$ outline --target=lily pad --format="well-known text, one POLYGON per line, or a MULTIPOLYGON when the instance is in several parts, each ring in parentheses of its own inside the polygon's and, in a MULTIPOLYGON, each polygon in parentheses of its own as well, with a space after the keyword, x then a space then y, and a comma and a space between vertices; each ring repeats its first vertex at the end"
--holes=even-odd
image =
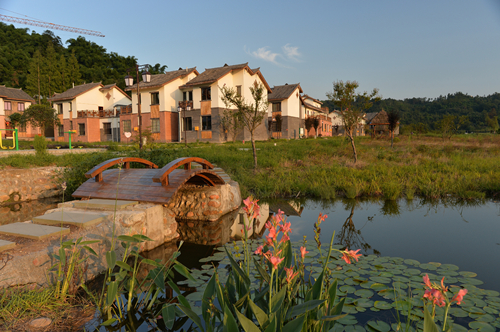
POLYGON ((420 275, 421 271, 418 269, 409 268, 403 271, 407 274, 414 275, 420 275))
POLYGON ((374 294, 374 292, 370 290, 366 289, 360 289, 356 291, 355 292, 354 294, 360 297, 367 298, 369 298, 373 296, 374 294))
POLYGON ((378 309, 387 310, 392 308, 392 305, 389 303, 385 301, 376 301, 375 300, 374 307, 378 309))
POLYGON ((489 314, 485 314, 483 315, 479 315, 479 317, 475 318, 478 321, 489 323, 495 321, 495 317, 489 314))
POLYGON ((474 321, 469 323, 469 327, 478 331, 485 332, 495 332, 495 328, 491 325, 485 322, 474 321))
POLYGON ((359 325, 349 325, 344 328, 344 331, 347 332, 366 332, 365 328, 359 325))
POLYGON ((370 277, 370 279, 378 283, 389 283, 392 281, 388 278, 384 277, 370 277))
POLYGON ((348 315, 336 321, 339 323, 343 325, 356 325, 358 323, 354 315, 348 315))
POLYGON ((388 287, 387 285, 380 283, 375 283, 371 285, 370 288, 376 291, 386 290, 388 287))
POLYGON ((459 270, 459 267, 453 264, 441 264, 440 267, 442 269, 455 270, 453 271, 459 270))
POLYGON ((464 310, 460 308, 454 307, 453 307, 449 309, 449 314, 450 314, 455 317, 459 317, 461 318, 468 317, 468 315, 469 313, 464 310))
POLYGON ((367 324, 367 326, 371 328, 375 331, 380 332, 386 332, 390 331, 390 325, 385 322, 377 320, 378 321, 369 321, 367 324))
POLYGON ((348 293, 354 293, 356 290, 356 288, 352 286, 348 285, 344 285, 344 286, 339 287, 340 291, 348 293))
POLYGON ((427 270, 437 270, 437 267, 435 265, 428 263, 424 263, 419 265, 419 268, 427 270))
POLYGON ((465 277, 469 277, 472 278, 477 276, 477 273, 466 271, 460 271, 459 274, 465 277))
POLYGON ((405 259, 404 262, 405 264, 415 266, 419 266, 421 263, 419 261, 411 259, 405 259))

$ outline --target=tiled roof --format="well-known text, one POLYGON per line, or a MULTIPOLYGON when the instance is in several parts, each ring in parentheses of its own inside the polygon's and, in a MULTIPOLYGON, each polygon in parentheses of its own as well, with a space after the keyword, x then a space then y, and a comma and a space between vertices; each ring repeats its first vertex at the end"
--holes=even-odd
POLYGON ((100 91, 107 90, 112 88, 117 85, 115 84, 117 83, 112 83, 114 84, 110 84, 103 86, 100 90, 100 91))
MULTIPOLYGON (((167 72, 163 74, 151 75, 151 81, 148 83, 140 82, 139 88, 149 88, 160 87, 176 79, 187 75, 192 72, 199 74, 195 67, 189 68, 183 69, 181 68, 178 70, 167 72)), ((137 89, 137 84, 132 85, 124 90, 129 91, 137 89)))
POLYGON ((299 88, 299 92, 302 93, 303 92, 301 88, 299 83, 295 84, 287 84, 278 86, 274 86, 272 89, 272 93, 268 93, 268 101, 276 101, 283 100, 289 98, 292 93, 297 89, 297 86, 299 88))
POLYGON ((18 100, 29 101, 34 101, 34 99, 27 94, 27 93, 20 89, 11 88, 3 86, 0 86, 0 97, 8 99, 18 100))
POLYGON ((305 99, 310 99, 320 104, 324 104, 322 102, 316 99, 311 97, 306 94, 305 93, 302 97, 305 99))
POLYGON ((367 125, 368 124, 373 124, 371 125, 382 123, 388 123, 388 117, 387 113, 383 110, 382 110, 378 112, 366 113, 365 117, 367 125))
POLYGON ((99 86, 102 87, 102 85, 99 81, 98 83, 89 83, 76 86, 67 90, 62 93, 58 94, 55 94, 53 97, 48 99, 49 101, 53 101, 68 100, 73 99, 82 94, 94 88, 99 86))
MULTIPOLYGON (((227 64, 222 67, 212 68, 207 69, 199 75, 191 80, 180 88, 188 87, 192 87, 200 85, 212 83, 234 70, 238 70, 242 69, 247 68, 251 71, 248 67, 248 62, 243 64, 233 65, 229 66, 227 64)), ((253 74, 253 72, 250 73, 253 74)))

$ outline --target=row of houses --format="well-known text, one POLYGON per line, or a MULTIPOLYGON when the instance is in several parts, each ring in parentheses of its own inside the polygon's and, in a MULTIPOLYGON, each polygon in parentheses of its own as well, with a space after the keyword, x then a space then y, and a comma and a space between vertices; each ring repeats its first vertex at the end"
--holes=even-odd
MULTIPOLYGON (((150 83, 140 82, 139 86, 143 130, 148 129, 155 141, 162 142, 204 141, 211 142, 223 142, 231 138, 221 124, 222 115, 227 108, 222 101, 220 87, 225 86, 232 88, 248 102, 252 101, 250 87, 255 84, 262 84, 267 91, 268 115, 254 135, 257 140, 266 140, 272 137, 290 139, 313 136, 329 136, 342 134, 342 120, 339 113, 322 106, 322 102, 304 93, 300 84, 287 84, 270 87, 259 68, 252 69, 246 63, 206 69, 200 74, 196 67, 177 70, 151 76, 150 83), (319 127, 306 128, 306 118, 316 118, 319 122, 319 127)), ((116 141, 129 142, 137 135, 139 125, 137 83, 125 90, 130 91, 131 97, 115 84, 88 83, 79 85, 53 96, 49 100, 58 114, 61 125, 54 129, 53 135, 57 141, 68 141, 69 131, 73 131, 72 140, 80 142, 116 141)), ((8 128, 8 116, 16 111, 21 112, 35 101, 21 90, 0 87, 0 98, 4 98, 4 102, 0 101, 0 129, 8 128)), ((20 137, 31 137, 39 133, 37 129, 28 127, 20 131, 20 137)), ((243 128, 234 139, 249 140, 251 135, 243 128)), ((357 135, 364 135, 364 127, 361 123, 357 135)))

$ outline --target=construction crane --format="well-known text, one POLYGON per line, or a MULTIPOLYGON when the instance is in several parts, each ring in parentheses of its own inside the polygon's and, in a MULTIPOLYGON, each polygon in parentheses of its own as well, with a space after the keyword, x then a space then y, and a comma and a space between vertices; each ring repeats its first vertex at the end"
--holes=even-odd
POLYGON ((100 37, 106 37, 100 32, 91 30, 83 29, 55 24, 42 21, 35 20, 23 18, 14 17, 0 14, 0 21, 4 21, 18 23, 28 25, 37 26, 45 28, 72 32, 82 34, 90 35, 100 37))

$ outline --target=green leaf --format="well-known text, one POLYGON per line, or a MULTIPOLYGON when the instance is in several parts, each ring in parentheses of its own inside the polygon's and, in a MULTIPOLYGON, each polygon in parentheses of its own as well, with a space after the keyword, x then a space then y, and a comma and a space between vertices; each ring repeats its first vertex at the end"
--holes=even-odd
POLYGON ((224 308, 223 328, 223 332, 239 332, 238 325, 235 319, 227 305, 225 305, 224 308))
POLYGON ((109 269, 113 270, 116 264, 116 252, 113 250, 111 251, 106 252, 106 258, 107 264, 109 269))
POLYGON ((428 310, 426 305, 424 305, 424 332, 439 332, 439 330, 435 323, 434 323, 433 319, 430 314, 428 310))
POLYGON ((182 306, 184 305, 177 304, 178 308, 182 310, 186 315, 189 318, 197 325, 200 330, 201 331, 205 331, 203 327, 202 322, 199 316, 195 313, 188 307, 182 306))
POLYGON ((111 318, 113 319, 106 320, 105 322, 101 323, 101 326, 108 326, 116 322, 118 320, 115 318, 111 318))
POLYGON ((181 292, 175 283, 169 280, 168 283, 168 284, 173 290, 177 295, 181 295, 182 294, 181 292))
POLYGON ((250 299, 249 298, 249 303, 250 307, 254 314, 261 328, 267 324, 269 320, 269 318, 267 314, 250 299))
POLYGON ((153 260, 144 258, 144 259, 141 260, 141 263, 143 263, 157 267, 162 267, 162 265, 157 262, 153 260))
POLYGON ((287 320, 293 318, 293 317, 301 315, 316 308, 326 302, 326 300, 311 300, 306 302, 305 302, 295 306, 289 309, 287 313, 286 318, 287 320))
POLYGON ((386 332, 390 331, 390 325, 383 321, 370 321, 366 324, 370 327, 375 330, 379 332, 386 332))
POLYGON ((154 269, 149 271, 148 276, 160 289, 165 290, 165 278, 164 271, 162 267, 158 267, 154 269))
POLYGON ((347 314, 335 315, 325 316, 320 319, 320 320, 325 321, 334 321, 345 317, 349 314, 345 313, 347 314))
POLYGON ((164 320, 165 325, 168 329, 172 329, 173 326, 175 321, 175 306, 173 305, 163 305, 162 310, 163 322, 164 320))
POLYGON ((87 245, 102 242, 99 240, 90 240, 88 241, 83 241, 78 244, 82 245, 87 245))
POLYGON ((189 309, 191 309, 191 307, 189 303, 186 298, 182 295, 178 295, 177 298, 181 304, 185 307, 189 309))
POLYGON ((215 272, 210 279, 204 291, 202 303, 202 311, 203 317, 206 323, 207 323, 210 317, 209 309, 210 310, 209 304, 207 301, 213 297, 215 293, 216 273, 217 272, 215 272))
POLYGON ((116 261, 116 265, 117 265, 121 268, 130 272, 132 271, 132 269, 127 263, 120 261, 116 261))
POLYGON ((93 255, 96 256, 97 256, 97 253, 90 247, 85 245, 85 246, 82 247, 93 255))
POLYGON ((232 256, 228 251, 229 250, 225 249, 226 252, 230 261, 231 266, 236 273, 240 276, 245 283, 246 285, 250 285, 250 281, 247 275, 243 272, 239 266, 234 260, 232 256))
POLYGON ((304 324, 305 316, 306 315, 304 315, 292 320, 285 325, 282 330, 282 332, 299 332, 301 331, 304 324))
POLYGON ((138 239, 140 242, 147 241, 153 241, 153 240, 146 236, 141 234, 136 234, 131 237, 138 239))
POLYGON ((59 259, 62 266, 65 266, 66 262, 66 255, 65 250, 62 246, 60 249, 59 247, 59 259))
POLYGON ((321 272, 321 273, 315 282, 312 288, 312 300, 318 299, 320 298, 323 282, 324 272, 321 272))
POLYGON ((281 307, 283 303, 285 296, 286 296, 287 286, 284 286, 278 293, 273 296, 271 300, 271 304, 272 312, 277 312, 281 307))
POLYGON ((117 281, 113 281, 108 284, 107 291, 107 302, 106 300, 107 306, 111 306, 114 302, 117 294, 118 288, 118 283, 117 281))
POLYGON ((241 325, 245 331, 246 332, 260 332, 261 330, 249 319, 242 314, 235 308, 235 310, 237 317, 240 322, 241 325))
POLYGON ((74 245, 76 244, 72 241, 66 241, 62 243, 62 246, 65 247, 69 247, 74 245))
POLYGON ((123 235, 119 235, 117 239, 120 241, 131 243, 137 243, 141 241, 131 236, 123 235))
POLYGON ((270 324, 266 327, 265 332, 275 332, 277 331, 277 327, 276 318, 274 314, 273 314, 269 316, 271 319, 271 320, 270 324))
POLYGON ((175 261, 173 266, 175 270, 183 276, 192 281, 196 281, 191 275, 188 268, 186 267, 182 264, 177 261, 175 261))
POLYGON ((255 265, 257 268, 259 272, 259 273, 266 282, 267 283, 269 283, 270 279, 270 277, 266 270, 265 269, 261 267, 260 263, 254 258, 255 265))

